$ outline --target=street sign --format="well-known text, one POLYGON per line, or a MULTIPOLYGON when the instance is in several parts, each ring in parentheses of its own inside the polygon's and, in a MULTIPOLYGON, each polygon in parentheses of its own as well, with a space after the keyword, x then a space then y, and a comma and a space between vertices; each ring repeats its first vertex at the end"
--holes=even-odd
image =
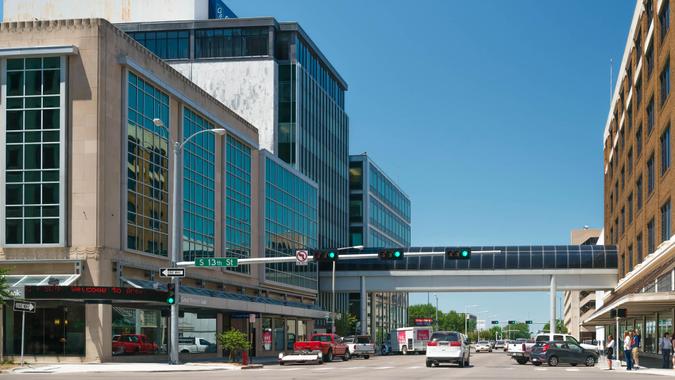
POLYGON ((309 254, 307 250, 296 250, 295 256, 296 258, 296 265, 301 266, 307 266, 308 264, 308 258, 309 254))
POLYGON ((499 323, 499 321, 498 320, 495 320, 491 321, 491 324, 496 325, 500 324, 499 323))
POLYGON ((255 313, 251 313, 250 315, 249 313, 249 322, 251 323, 255 323, 256 319, 256 315, 255 313))
POLYGON ((35 302, 25 301, 14 301, 13 311, 26 312, 35 313, 36 308, 36 304, 35 302))
POLYGON ((238 258, 224 257, 218 258, 199 258, 195 259, 194 265, 197 267, 238 267, 238 258))
POLYGON ((185 277, 185 268, 161 268, 160 271, 160 276, 163 277, 185 277))

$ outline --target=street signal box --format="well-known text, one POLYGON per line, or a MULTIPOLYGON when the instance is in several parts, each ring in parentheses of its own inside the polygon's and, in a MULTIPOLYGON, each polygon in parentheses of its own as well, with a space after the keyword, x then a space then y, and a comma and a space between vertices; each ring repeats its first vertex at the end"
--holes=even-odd
POLYGON ((456 248, 450 247, 445 249, 445 255, 447 259, 459 260, 463 260, 470 259, 471 257, 471 249, 469 248, 456 248))
POLYGON ((383 260, 402 260, 404 257, 404 251, 401 249, 382 249, 378 251, 378 257, 383 260))
POLYGON ((335 250, 313 250, 312 252, 313 260, 319 262, 332 262, 337 260, 339 256, 338 252, 335 250))

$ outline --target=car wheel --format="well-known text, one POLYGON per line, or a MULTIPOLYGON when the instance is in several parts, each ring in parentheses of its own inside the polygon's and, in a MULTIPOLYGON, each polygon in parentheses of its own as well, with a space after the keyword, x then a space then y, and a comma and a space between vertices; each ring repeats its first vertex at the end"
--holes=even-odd
POLYGON ((468 356, 466 362, 465 366, 468 367, 470 367, 470 356, 468 356))
POLYGON ((585 361, 585 365, 589 367, 591 367, 595 365, 595 358, 591 356, 588 356, 585 361))
POLYGON ((280 366, 284 366, 286 364, 282 361, 280 361, 279 364, 280 366))
POLYGON ((462 357, 460 361, 459 360, 458 364, 460 368, 464 368, 466 363, 466 362, 463 357, 462 357))
POLYGON ((368 360, 370 356, 368 355, 364 355, 363 358, 367 360, 367 358, 368 360))
POLYGON ((330 348, 325 358, 325 362, 332 362, 333 360, 333 353, 331 349, 330 348))
POLYGON ((432 362, 430 361, 426 361, 426 367, 430 368, 432 366, 432 362))
POLYGON ((548 360, 548 362, 549 366, 553 366, 554 367, 558 365, 559 364, 559 360, 557 356, 551 356, 548 360))
POLYGON ((577 363, 570 363, 570 365, 574 367, 575 366, 577 366, 577 363))
POLYGON ((405 346, 402 346, 402 351, 401 349, 402 355, 407 355, 408 353, 407 346, 403 345, 405 346))
POLYGON ((181 354, 186 354, 191 352, 188 350, 184 350, 186 349, 180 351, 181 354))
POLYGON ((350 350, 347 350, 344 355, 343 358, 344 361, 347 361, 351 359, 351 355, 349 351, 350 350))
POLYGON ((525 365, 526 364, 528 360, 524 358, 520 358, 516 359, 517 363, 521 365, 525 365))
POLYGON ((533 362, 532 364, 535 366, 540 366, 541 364, 541 362, 533 362))

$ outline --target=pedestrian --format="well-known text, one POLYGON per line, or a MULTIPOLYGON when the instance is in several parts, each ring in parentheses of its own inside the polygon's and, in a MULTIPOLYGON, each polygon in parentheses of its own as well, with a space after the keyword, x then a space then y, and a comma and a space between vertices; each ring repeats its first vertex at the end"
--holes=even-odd
POLYGON ((668 332, 665 332, 659 343, 662 355, 662 368, 668 369, 670 365, 670 356, 673 348, 672 344, 672 340, 668 332))
POLYGON ((632 338, 631 349, 632 353, 633 365, 634 369, 639 369, 639 352, 641 341, 640 331, 637 329, 635 329, 632 338))
POLYGON ((632 341, 631 337, 631 333, 625 330, 624 335, 623 346, 625 359, 626 363, 626 370, 632 370, 633 366, 632 367, 631 346, 632 341))
POLYGON ((608 335, 608 340, 605 347, 606 353, 607 362, 608 366, 608 370, 613 370, 612 366, 612 362, 614 354, 614 343, 615 343, 613 338, 612 335, 608 335))

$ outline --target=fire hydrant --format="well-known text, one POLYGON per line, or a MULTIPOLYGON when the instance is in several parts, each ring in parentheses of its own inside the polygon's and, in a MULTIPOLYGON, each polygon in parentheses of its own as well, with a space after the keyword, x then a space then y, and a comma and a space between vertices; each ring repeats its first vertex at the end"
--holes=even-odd
POLYGON ((242 365, 247 365, 249 364, 249 360, 248 353, 247 351, 243 351, 242 354, 242 365))

